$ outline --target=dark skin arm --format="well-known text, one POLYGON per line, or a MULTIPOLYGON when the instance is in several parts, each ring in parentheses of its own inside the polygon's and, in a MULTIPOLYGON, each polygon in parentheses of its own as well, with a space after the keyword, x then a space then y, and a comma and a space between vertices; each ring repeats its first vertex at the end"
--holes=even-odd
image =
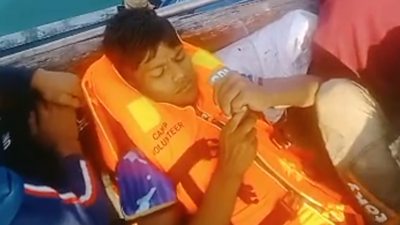
POLYGON ((0 67, 0 103, 10 105, 13 107, 16 105, 26 105, 32 97, 32 91, 36 91, 46 101, 75 108, 79 106, 82 95, 80 87, 80 80, 76 75, 66 72, 62 72, 50 71, 42 69, 31 69, 10 67, 6 66, 7 67, 0 67))
POLYGON ((188 225, 228 225, 231 219, 238 191, 240 187, 242 180, 244 174, 252 163, 255 157, 257 147, 256 132, 254 126, 256 121, 256 117, 247 113, 240 113, 233 116, 221 133, 220 144, 219 164, 211 179, 209 186, 205 194, 203 201, 196 214, 190 217, 189 221, 185 221, 185 214, 183 209, 177 205, 168 208, 141 218, 136 221, 139 225, 152 225, 156 224, 171 225, 179 225, 183 224, 188 225))
POLYGON ((235 72, 231 72, 233 73, 215 84, 214 98, 226 115, 230 115, 242 111, 244 107, 256 112, 261 112, 270 107, 289 106, 305 108, 313 105, 322 80, 318 77, 310 75, 305 75, 281 78, 276 78, 262 79, 262 85, 255 84, 235 72))

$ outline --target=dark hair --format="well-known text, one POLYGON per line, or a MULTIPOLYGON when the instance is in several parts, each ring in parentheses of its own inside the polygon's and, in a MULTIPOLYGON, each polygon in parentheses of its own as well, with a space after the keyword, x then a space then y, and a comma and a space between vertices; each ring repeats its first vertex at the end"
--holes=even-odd
POLYGON ((119 71, 124 63, 128 63, 136 69, 146 56, 148 52, 153 58, 160 43, 164 43, 171 47, 175 47, 181 44, 180 40, 175 30, 170 22, 165 18, 159 16, 154 12, 156 11, 145 8, 139 8, 137 9, 126 9, 121 11, 109 20, 105 30, 103 42, 103 48, 106 55, 112 62, 119 71))

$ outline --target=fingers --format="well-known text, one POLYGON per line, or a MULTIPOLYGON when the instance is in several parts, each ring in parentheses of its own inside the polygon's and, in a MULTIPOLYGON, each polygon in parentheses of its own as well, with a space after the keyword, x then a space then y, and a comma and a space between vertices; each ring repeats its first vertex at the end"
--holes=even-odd
MULTIPOLYGON (((221 93, 221 89, 223 89, 226 84, 229 80, 229 77, 225 77, 225 78, 219 80, 218 79, 214 85, 213 99, 214 103, 215 104, 220 107, 221 107, 221 96, 220 98, 221 93)), ((225 113, 224 110, 223 112, 225 113)))
POLYGON ((241 112, 239 113, 233 115, 233 116, 228 122, 225 129, 229 132, 234 132, 238 127, 241 121, 245 116, 247 112, 241 112))
POLYGON ((255 123, 251 120, 253 119, 246 118, 240 123, 236 131, 239 135, 244 136, 251 132, 253 129, 255 125, 255 123))
POLYGON ((63 118, 63 120, 66 120, 62 122, 71 122, 71 121, 75 122, 76 120, 76 113, 75 109, 72 108, 67 106, 61 105, 52 104, 51 107, 51 113, 56 117, 63 118))
POLYGON ((234 99, 240 94, 240 90, 233 88, 227 91, 219 96, 218 104, 225 115, 231 117, 233 113, 232 110, 231 104, 234 99))
POLYGON ((235 98, 231 100, 230 107, 231 113, 234 114, 241 112, 246 111, 248 110, 247 103, 245 99, 244 94, 243 92, 240 92, 235 98))
POLYGON ((230 116, 232 115, 231 104, 231 103, 236 96, 240 94, 241 89, 238 82, 240 82, 240 75, 237 75, 236 72, 231 72, 233 73, 229 75, 225 78, 220 81, 217 81, 214 88, 214 101, 222 110, 226 115, 230 116))
POLYGON ((247 133, 245 139, 246 137, 246 141, 247 139, 249 143, 253 146, 257 144, 257 131, 254 127, 252 130, 247 133))
POLYGON ((76 108, 81 106, 82 101, 83 97, 83 92, 80 85, 80 80, 78 76, 72 73, 64 72, 46 71, 44 74, 42 71, 42 79, 37 81, 36 87, 42 96, 45 100, 53 103, 67 106, 76 108))
MULTIPOLYGON (((257 131, 254 127, 250 132, 249 131, 243 139, 242 144, 246 146, 245 149, 248 151, 255 151, 252 153, 255 153, 257 151, 258 145, 257 131)), ((255 155, 254 156, 255 158, 255 155)))
POLYGON ((238 73, 234 71, 230 71, 228 74, 220 79, 218 79, 213 83, 214 89, 214 102, 217 103, 217 100, 221 90, 227 83, 228 82, 238 73))
POLYGON ((245 117, 241 120, 236 130, 239 134, 240 135, 244 136, 251 132, 255 127, 255 126, 257 119, 256 117, 250 115, 250 113, 248 112, 245 117))
POLYGON ((74 79, 75 78, 72 82, 71 92, 70 94, 74 97, 80 99, 84 98, 83 97, 83 93, 82 89, 80 85, 80 80, 78 76, 74 75, 74 79))
POLYGON ((254 120, 255 124, 259 118, 258 113, 252 112, 254 111, 249 111, 248 115, 247 116, 252 118, 254 120))
POLYGON ((256 141, 257 137, 257 132, 255 127, 257 120, 257 116, 247 111, 248 112, 237 113, 239 114, 234 114, 234 115, 231 120, 227 123, 226 131, 233 134, 234 132, 234 137, 243 142, 249 143, 254 142, 256 141))
POLYGON ((65 93, 60 95, 55 99, 54 98, 54 103, 56 103, 64 106, 68 106, 74 108, 79 108, 81 106, 81 102, 80 99, 71 95, 65 93))
POLYGON ((78 108, 82 106, 82 103, 79 97, 76 97, 66 92, 62 92, 64 93, 55 94, 57 93, 48 93, 42 97, 47 101, 50 103, 52 103, 60 105, 74 108, 78 108))
POLYGON ((50 122, 48 121, 51 120, 57 120, 62 117, 63 121, 59 121, 59 123, 65 122, 65 120, 73 120, 75 121, 76 114, 75 109, 68 106, 65 106, 65 104, 56 104, 49 102, 43 101, 39 101, 36 109, 37 121, 39 125, 44 121, 50 122))

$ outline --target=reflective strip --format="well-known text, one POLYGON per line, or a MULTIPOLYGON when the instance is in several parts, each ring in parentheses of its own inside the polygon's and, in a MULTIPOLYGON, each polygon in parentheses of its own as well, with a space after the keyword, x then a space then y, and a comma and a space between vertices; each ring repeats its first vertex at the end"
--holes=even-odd
POLYGON ((94 200, 96 196, 96 192, 93 186, 93 180, 90 174, 89 170, 85 161, 80 160, 80 165, 85 186, 85 190, 84 195, 78 197, 77 195, 72 192, 60 193, 51 187, 28 184, 24 184, 24 188, 26 193, 30 195, 42 198, 57 198, 68 204, 79 204, 90 205, 94 200))
POLYGON ((202 50, 199 50, 195 52, 192 57, 192 61, 194 65, 204 67, 207 69, 212 70, 218 67, 223 66, 222 62, 216 57, 206 51, 202 50))
POLYGON ((141 97, 137 99, 128 104, 127 107, 130 113, 143 132, 147 133, 161 123, 161 117, 157 110, 152 104, 149 100, 144 97, 141 97))
MULTIPOLYGON (((314 208, 305 203, 305 204, 302 205, 298 212, 298 216, 299 224, 302 225, 335 225, 335 223, 322 215, 314 208)), ((341 221, 344 222, 344 221, 345 220, 341 221)))

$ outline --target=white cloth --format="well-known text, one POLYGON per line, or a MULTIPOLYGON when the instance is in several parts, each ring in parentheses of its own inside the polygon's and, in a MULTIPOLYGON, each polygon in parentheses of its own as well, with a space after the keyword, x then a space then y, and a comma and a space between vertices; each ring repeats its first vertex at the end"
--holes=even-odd
POLYGON ((124 0, 124 3, 125 7, 129 9, 130 8, 142 8, 150 6, 153 7, 149 2, 148 0, 124 0))
MULTIPOLYGON (((309 12, 302 10, 296 10, 288 13, 278 20, 266 26, 245 38, 238 41, 223 49, 219 50, 216 54, 228 67, 241 73, 252 76, 266 78, 287 77, 295 75, 306 74, 311 60, 311 44, 312 36, 316 28, 317 20, 317 16, 309 12)), ((284 109, 268 109, 265 113, 268 120, 275 123, 282 116, 284 109)))

